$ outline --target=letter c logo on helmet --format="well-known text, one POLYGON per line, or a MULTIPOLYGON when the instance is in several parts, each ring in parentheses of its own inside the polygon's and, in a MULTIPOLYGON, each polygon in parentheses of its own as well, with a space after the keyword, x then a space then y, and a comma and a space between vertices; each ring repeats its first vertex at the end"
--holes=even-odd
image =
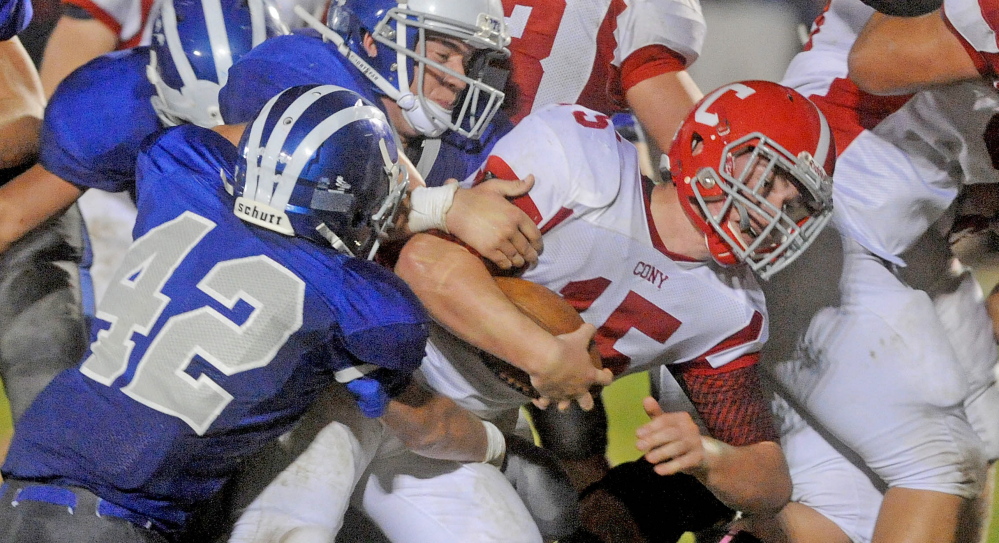
POLYGON ((738 98, 743 99, 757 92, 752 88, 740 83, 734 83, 722 87, 711 93, 702 100, 696 109, 694 115, 694 120, 699 123, 714 127, 718 125, 719 121, 719 115, 708 111, 718 98, 729 91, 733 91, 738 98))

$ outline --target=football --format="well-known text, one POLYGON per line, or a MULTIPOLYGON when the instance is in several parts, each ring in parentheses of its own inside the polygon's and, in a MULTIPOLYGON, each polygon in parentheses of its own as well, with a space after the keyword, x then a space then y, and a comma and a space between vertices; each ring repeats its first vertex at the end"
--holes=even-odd
MULTIPOLYGON (((577 330, 584 322, 576 310, 559 295, 545 287, 523 279, 511 277, 496 277, 495 280, 498 287, 517 308, 545 330, 554 335, 564 334, 577 330)), ((531 398, 541 397, 532 385, 528 374, 520 369, 487 353, 483 353, 483 361, 497 376, 514 389, 531 398)), ((591 361, 595 367, 602 368, 601 360, 595 344, 590 346, 591 361)))

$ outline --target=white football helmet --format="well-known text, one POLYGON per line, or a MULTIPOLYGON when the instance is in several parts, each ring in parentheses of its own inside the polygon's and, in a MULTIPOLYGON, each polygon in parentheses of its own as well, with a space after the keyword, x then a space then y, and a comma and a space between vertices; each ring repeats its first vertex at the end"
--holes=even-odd
POLYGON ((394 99, 403 111, 406 119, 418 132, 434 138, 449 129, 471 138, 479 138, 504 99, 505 72, 489 66, 491 58, 509 56, 508 46, 510 39, 505 26, 502 3, 498 0, 333 0, 328 13, 325 36, 335 42, 341 52, 372 81, 378 91, 394 99), (427 31, 459 39, 478 51, 460 74, 425 55, 427 31), (451 111, 426 98, 423 91, 424 76, 427 65, 463 83, 466 87, 451 111), (370 34, 376 43, 378 54, 369 58, 362 41, 365 34, 370 34), (410 85, 416 81, 415 94, 410 85))

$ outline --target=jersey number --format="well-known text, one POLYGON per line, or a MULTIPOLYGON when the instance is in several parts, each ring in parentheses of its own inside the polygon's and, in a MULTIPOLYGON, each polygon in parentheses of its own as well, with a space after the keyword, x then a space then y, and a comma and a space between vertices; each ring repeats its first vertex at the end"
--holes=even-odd
MULTIPOLYGON (((196 355, 228 376, 267 365, 290 336, 301 327, 304 304, 304 281, 267 256, 259 255, 219 262, 197 283, 197 288, 231 310, 241 300, 254 308, 243 324, 237 324, 213 308, 205 306, 169 317, 143 354, 130 381, 122 390, 126 395, 155 410, 182 419, 201 436, 234 397, 206 375, 193 378, 185 370, 196 355)), ((151 230, 134 243, 112 280, 97 311, 97 317, 111 323, 109 328, 100 332, 81 368, 84 375, 108 387, 125 372, 134 346, 133 333, 148 335, 171 300, 162 293, 162 288, 187 255, 216 224, 188 211, 180 216, 151 230)))
POLYGON ((507 23, 514 29, 514 38, 528 33, 537 36, 555 36, 549 40, 540 41, 544 44, 529 55, 524 55, 525 63, 518 71, 517 83, 520 88, 537 90, 531 103, 518 106, 524 115, 533 110, 533 104, 574 103, 590 78, 590 69, 565 69, 566 59, 578 59, 580 66, 595 59, 597 45, 596 40, 586 28, 587 21, 600 23, 612 0, 554 2, 544 7, 516 5, 507 23))
MULTIPOLYGON (((677 318, 633 291, 629 291, 622 302, 618 305, 597 330, 594 340, 598 348, 604 367, 609 368, 617 375, 625 371, 631 363, 631 358, 619 351, 616 347, 617 343, 634 329, 659 344, 664 344, 682 324, 677 318)), ((572 306, 581 312, 590 307, 610 285, 611 281, 604 278, 587 280, 568 283, 560 292, 572 306)), ((636 341, 643 341, 639 336, 636 341)))

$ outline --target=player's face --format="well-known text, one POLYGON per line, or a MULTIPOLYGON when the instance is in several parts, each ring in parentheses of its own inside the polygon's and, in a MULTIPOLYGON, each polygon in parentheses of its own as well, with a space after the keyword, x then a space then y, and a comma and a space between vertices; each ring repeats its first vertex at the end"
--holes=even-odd
MULTIPOLYGON (((773 215, 779 210, 791 217, 795 222, 799 222, 808 216, 810 212, 809 207, 790 174, 779 167, 768 169, 768 161, 758 160, 750 164, 754 154, 746 151, 733 159, 732 168, 733 172, 744 172, 740 177, 752 192, 749 198, 751 205, 745 206, 734 205, 728 214, 729 230, 740 235, 747 247, 756 241, 758 237, 764 233, 774 220, 773 215), (744 170, 750 168, 749 173, 744 170)), ((783 235, 774 228, 767 235, 774 239, 765 240, 760 249, 781 244, 783 235)), ((722 213, 723 202, 715 202, 708 206, 716 206, 712 213, 722 213)))
MULTIPOLYGON (((464 76, 465 68, 475 51, 473 47, 457 39, 442 35, 429 35, 425 42, 425 56, 432 61, 444 66, 464 76)), ((446 110, 452 110, 458 97, 466 86, 464 82, 437 68, 427 64, 425 69, 423 81, 423 93, 426 98, 434 102, 446 110)), ((411 85, 411 92, 417 93, 417 83, 415 80, 411 85)))

